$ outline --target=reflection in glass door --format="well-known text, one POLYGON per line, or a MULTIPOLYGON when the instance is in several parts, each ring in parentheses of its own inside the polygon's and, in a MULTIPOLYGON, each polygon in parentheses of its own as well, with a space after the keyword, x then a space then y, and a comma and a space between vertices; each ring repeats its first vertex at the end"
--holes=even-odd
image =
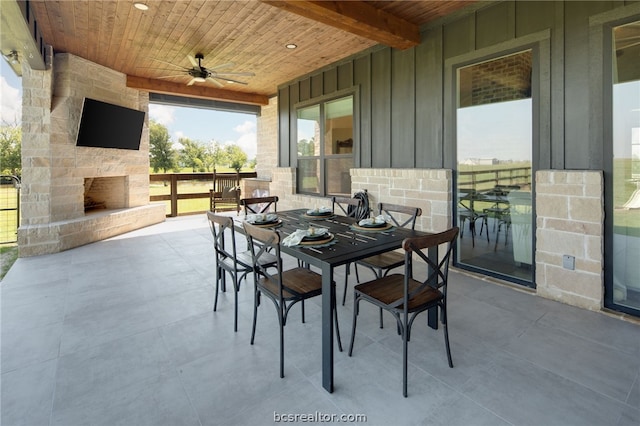
POLYGON ((458 222, 461 232, 456 255, 456 265, 462 267, 497 276, 526 285, 533 285, 533 237, 534 231, 532 209, 532 106, 531 91, 532 51, 527 50, 458 69, 456 125, 457 141, 457 166, 456 173, 457 191, 456 206, 458 222))
POLYGON ((612 169, 613 191, 613 226, 612 232, 613 248, 612 252, 613 262, 608 267, 612 267, 608 274, 607 286, 608 300, 612 300, 616 308, 636 314, 640 313, 640 262, 638 262, 640 250, 640 68, 639 64, 640 50, 640 21, 614 28, 613 83, 613 160, 612 169))

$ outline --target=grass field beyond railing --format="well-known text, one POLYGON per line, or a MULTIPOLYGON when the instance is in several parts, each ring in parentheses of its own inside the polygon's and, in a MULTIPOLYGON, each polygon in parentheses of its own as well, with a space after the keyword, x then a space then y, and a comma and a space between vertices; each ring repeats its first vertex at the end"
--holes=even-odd
MULTIPOLYGON (((150 174, 150 201, 164 201, 167 207, 167 216, 176 216, 189 214, 202 213, 209 210, 210 204, 210 190, 213 186, 213 173, 166 173, 162 174, 150 174)), ((258 175, 254 172, 240 172, 240 179, 254 178, 258 175)), ((236 176, 235 172, 229 173, 216 173, 217 176, 236 176)), ((235 209, 235 205, 229 205, 230 210, 235 209)))

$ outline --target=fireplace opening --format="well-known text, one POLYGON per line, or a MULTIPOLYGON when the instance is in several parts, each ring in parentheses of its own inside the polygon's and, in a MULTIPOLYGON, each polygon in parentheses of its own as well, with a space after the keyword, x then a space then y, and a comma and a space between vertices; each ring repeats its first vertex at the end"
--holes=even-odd
POLYGON ((107 209, 117 209, 126 208, 126 182, 127 180, 125 176, 118 176, 116 177, 99 177, 85 178, 84 183, 84 209, 85 213, 96 210, 107 209))

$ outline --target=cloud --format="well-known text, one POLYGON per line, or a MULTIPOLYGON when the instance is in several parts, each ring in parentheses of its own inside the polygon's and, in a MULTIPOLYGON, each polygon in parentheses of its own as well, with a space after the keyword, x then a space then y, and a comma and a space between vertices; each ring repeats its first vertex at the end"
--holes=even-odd
POLYGON ((150 118, 163 125, 166 126, 174 122, 174 115, 176 111, 176 108, 171 106, 155 104, 149 104, 149 114, 150 118))
POLYGON ((185 147, 178 141, 185 136, 183 131, 174 131, 172 140, 174 141, 172 145, 173 148, 179 150, 183 149, 185 147))
POLYGON ((0 124, 18 124, 21 122, 22 114, 22 101, 19 89, 12 87, 6 80, 4 76, 0 76, 0 92, 2 95, 0 98, 0 124))
POLYGON ((230 142, 236 144, 245 151, 249 159, 256 158, 257 152, 257 141, 256 126, 255 122, 245 121, 245 122, 235 127, 234 126, 234 130, 241 134, 235 142, 230 142))
POLYGON ((245 121, 245 122, 235 127, 234 128, 235 131, 242 134, 253 133, 255 133, 256 126, 255 122, 249 121, 245 121))
POLYGON ((242 148, 247 155, 248 159, 252 159, 256 158, 257 152, 257 137, 256 133, 246 133, 241 135, 235 143, 241 148, 242 148))

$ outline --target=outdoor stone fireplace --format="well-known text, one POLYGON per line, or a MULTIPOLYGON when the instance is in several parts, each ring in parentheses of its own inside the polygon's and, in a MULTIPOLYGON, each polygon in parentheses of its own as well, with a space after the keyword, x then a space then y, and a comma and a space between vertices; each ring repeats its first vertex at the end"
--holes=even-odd
POLYGON ((23 129, 22 154, 23 174, 21 196, 21 225, 18 230, 18 244, 21 257, 57 252, 106 238, 166 220, 165 205, 149 203, 149 153, 148 126, 145 121, 139 150, 130 150, 75 146, 84 98, 87 97, 109 103, 148 112, 148 93, 126 87, 126 75, 69 54, 55 54, 51 70, 35 71, 23 66, 23 129))

